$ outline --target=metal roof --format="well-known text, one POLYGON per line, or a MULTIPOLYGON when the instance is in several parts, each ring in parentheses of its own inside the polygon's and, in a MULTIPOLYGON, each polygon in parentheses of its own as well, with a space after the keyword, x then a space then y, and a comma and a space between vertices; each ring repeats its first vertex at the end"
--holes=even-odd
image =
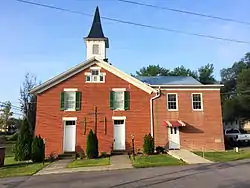
POLYGON ((190 76, 139 76, 135 78, 139 79, 141 81, 150 85, 204 85, 192 77, 190 76))

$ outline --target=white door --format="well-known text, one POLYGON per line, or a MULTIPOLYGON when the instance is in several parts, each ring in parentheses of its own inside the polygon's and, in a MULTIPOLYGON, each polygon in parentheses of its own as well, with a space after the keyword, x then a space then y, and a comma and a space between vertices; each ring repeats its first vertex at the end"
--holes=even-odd
POLYGON ((65 121, 64 124, 64 151, 67 152, 73 152, 75 151, 76 135, 76 122, 74 121, 65 121))
POLYGON ((180 143, 179 128, 177 127, 169 127, 168 130, 168 135, 169 145, 169 149, 180 149, 180 143))
POLYGON ((114 148, 112 149, 117 150, 125 150, 125 120, 114 120, 114 148))

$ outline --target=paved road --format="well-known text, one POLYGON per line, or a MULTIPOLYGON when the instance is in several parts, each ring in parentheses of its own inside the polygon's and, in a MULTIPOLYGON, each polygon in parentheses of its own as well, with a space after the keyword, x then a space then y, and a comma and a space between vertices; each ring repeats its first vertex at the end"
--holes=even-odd
POLYGON ((187 188, 185 187, 196 188, 249 188, 250 186, 250 180, 249 176, 250 172, 250 160, 242 160, 244 161, 239 161, 227 163, 198 165, 190 165, 175 167, 163 167, 139 169, 132 169, 112 171, 92 172, 81 172, 66 174, 44 175, 29 177, 1 180, 0 181, 0 188, 39 188, 43 187, 50 188, 86 188, 90 187, 103 188, 107 187, 114 188, 137 187, 135 188, 154 187, 160 188, 162 187, 187 188))

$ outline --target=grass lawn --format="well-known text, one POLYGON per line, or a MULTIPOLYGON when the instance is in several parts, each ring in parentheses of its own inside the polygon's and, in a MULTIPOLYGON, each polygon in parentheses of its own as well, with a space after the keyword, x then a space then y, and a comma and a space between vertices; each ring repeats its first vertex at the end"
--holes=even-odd
POLYGON ((104 158, 90 159, 79 159, 72 161, 70 164, 69 163, 67 167, 69 168, 84 167, 100 166, 102 166, 109 165, 110 163, 110 158, 108 157, 104 158))
POLYGON ((170 166, 179 165, 183 165, 186 163, 173 157, 167 154, 162 155, 158 154, 160 155, 143 156, 135 156, 135 160, 133 159, 131 160, 134 167, 137 168, 155 167, 160 166, 170 166))
MULTIPOLYGON (((250 158, 250 151, 239 151, 238 153, 234 151, 228 151, 224 152, 206 152, 204 153, 204 157, 209 160, 216 162, 223 162, 239 160, 243 159, 250 158)), ((202 156, 202 152, 193 152, 196 154, 200 156, 202 156)))
POLYGON ((3 178, 17 176, 23 176, 32 175, 43 168, 49 164, 49 162, 45 162, 43 166, 43 163, 36 163, 19 161, 15 161, 14 159, 14 155, 12 151, 13 145, 14 147, 14 142, 7 142, 5 145, 6 149, 5 150, 5 159, 4 166, 2 167, 0 167, 0 178, 3 178))

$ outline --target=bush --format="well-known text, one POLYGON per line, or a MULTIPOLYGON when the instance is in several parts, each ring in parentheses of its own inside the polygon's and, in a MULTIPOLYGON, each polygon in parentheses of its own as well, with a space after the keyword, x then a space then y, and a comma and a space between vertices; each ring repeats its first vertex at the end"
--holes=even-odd
POLYGON ((149 155, 154 153, 154 140, 152 136, 150 135, 152 134, 147 134, 149 135, 145 135, 144 138, 144 146, 143 144, 144 153, 148 154, 149 155))
POLYGON ((17 132, 13 134, 8 137, 8 141, 17 141, 18 136, 18 132, 17 132))
POLYGON ((31 158, 33 162, 43 162, 45 157, 45 147, 43 139, 39 136, 38 138, 37 136, 33 139, 31 149, 31 158))
POLYGON ((108 153, 104 152, 102 152, 100 156, 101 158, 105 158, 110 156, 108 153))
POLYGON ((96 134, 92 132, 94 131, 90 130, 89 135, 88 133, 87 141, 86 154, 88 158, 97 158, 98 156, 98 140, 96 134))
POLYGON ((165 148, 161 146, 157 146, 156 148, 156 152, 159 153, 164 153, 165 152, 165 148))
POLYGON ((22 123, 21 128, 20 126, 20 131, 18 135, 17 141, 15 147, 15 160, 20 161, 29 160, 31 156, 31 152, 32 134, 30 133, 29 124, 27 118, 25 118, 22 123))

